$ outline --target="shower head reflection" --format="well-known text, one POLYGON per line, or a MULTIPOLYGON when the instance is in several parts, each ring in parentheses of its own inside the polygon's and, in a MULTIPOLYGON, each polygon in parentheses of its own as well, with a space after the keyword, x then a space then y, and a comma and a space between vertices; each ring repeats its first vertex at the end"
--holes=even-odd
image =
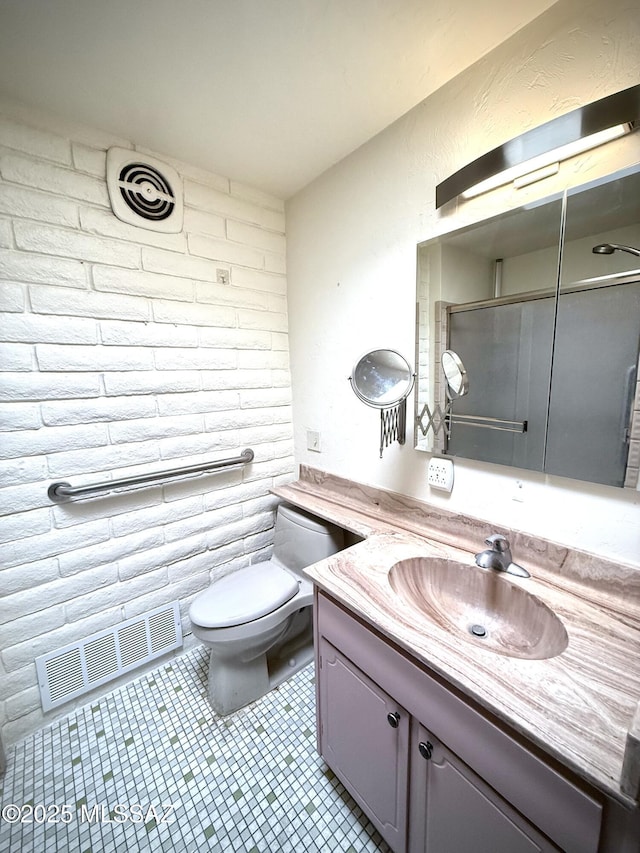
POLYGON ((602 244, 598 244, 592 248, 592 253, 610 255, 617 251, 624 251, 636 256, 640 257, 640 249, 629 246, 611 243, 606 243, 602 244))

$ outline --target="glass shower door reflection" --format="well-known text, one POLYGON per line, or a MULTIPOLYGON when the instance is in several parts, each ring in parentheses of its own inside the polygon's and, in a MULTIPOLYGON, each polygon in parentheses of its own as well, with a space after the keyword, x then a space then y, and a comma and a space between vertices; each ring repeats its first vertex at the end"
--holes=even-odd
POLYGON ((638 364, 640 348, 640 236, 640 170, 608 179, 568 193, 560 284, 558 300, 545 467, 545 472, 608 485, 636 487, 638 462, 630 466, 632 443, 630 432, 634 408, 640 411, 640 396, 638 392, 638 364))
POLYGON ((640 280, 630 283, 559 294, 557 328, 551 391, 545 472, 620 487, 625 484, 630 445, 630 425, 636 392, 640 328, 640 280))

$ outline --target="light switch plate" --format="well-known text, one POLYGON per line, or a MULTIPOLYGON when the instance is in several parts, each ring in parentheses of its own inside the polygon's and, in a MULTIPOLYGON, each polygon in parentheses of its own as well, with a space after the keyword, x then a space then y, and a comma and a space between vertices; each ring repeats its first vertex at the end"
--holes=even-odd
POLYGON ((317 452, 321 452, 321 448, 320 433, 317 431, 307 430, 307 449, 313 451, 317 452))
POLYGON ((432 457, 428 465, 428 483, 431 487, 451 493, 453 487, 454 473, 453 460, 436 457, 432 457))

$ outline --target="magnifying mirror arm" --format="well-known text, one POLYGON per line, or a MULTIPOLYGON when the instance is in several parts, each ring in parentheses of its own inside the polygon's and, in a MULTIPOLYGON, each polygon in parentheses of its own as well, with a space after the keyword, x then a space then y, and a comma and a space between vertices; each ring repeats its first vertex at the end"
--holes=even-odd
POLYGON ((380 446, 379 453, 381 459, 382 457, 384 448, 390 444, 395 440, 401 445, 406 444, 406 397, 404 397, 397 406, 380 410, 380 446))
POLYGON ((396 440, 401 445, 406 443, 406 401, 414 386, 416 373, 412 372, 406 359, 394 350, 382 349, 369 352, 357 361, 351 374, 348 378, 355 395, 367 405, 380 410, 380 458, 385 447, 396 440))
POLYGON ((411 386, 406 394, 396 405, 387 408, 371 404, 356 391, 351 375, 348 378, 355 393, 365 404, 380 411, 380 441, 379 456, 382 458, 384 448, 395 441, 402 445, 406 443, 406 418, 407 398, 413 387, 415 372, 412 376, 411 386))

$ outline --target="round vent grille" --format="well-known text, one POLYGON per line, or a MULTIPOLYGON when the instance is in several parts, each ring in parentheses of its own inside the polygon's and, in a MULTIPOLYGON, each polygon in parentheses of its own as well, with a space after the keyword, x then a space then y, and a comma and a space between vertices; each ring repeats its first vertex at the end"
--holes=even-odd
POLYGON ((108 194, 114 214, 125 223, 154 231, 166 233, 177 233, 182 230, 184 209, 182 180, 174 167, 143 153, 112 146, 107 152, 106 173, 108 194))
POLYGON ((171 215, 175 206, 175 196, 169 183, 161 173, 150 165, 142 163, 130 163, 123 167, 119 175, 119 185, 121 194, 128 207, 143 218, 150 220, 160 221, 165 219, 171 215))

